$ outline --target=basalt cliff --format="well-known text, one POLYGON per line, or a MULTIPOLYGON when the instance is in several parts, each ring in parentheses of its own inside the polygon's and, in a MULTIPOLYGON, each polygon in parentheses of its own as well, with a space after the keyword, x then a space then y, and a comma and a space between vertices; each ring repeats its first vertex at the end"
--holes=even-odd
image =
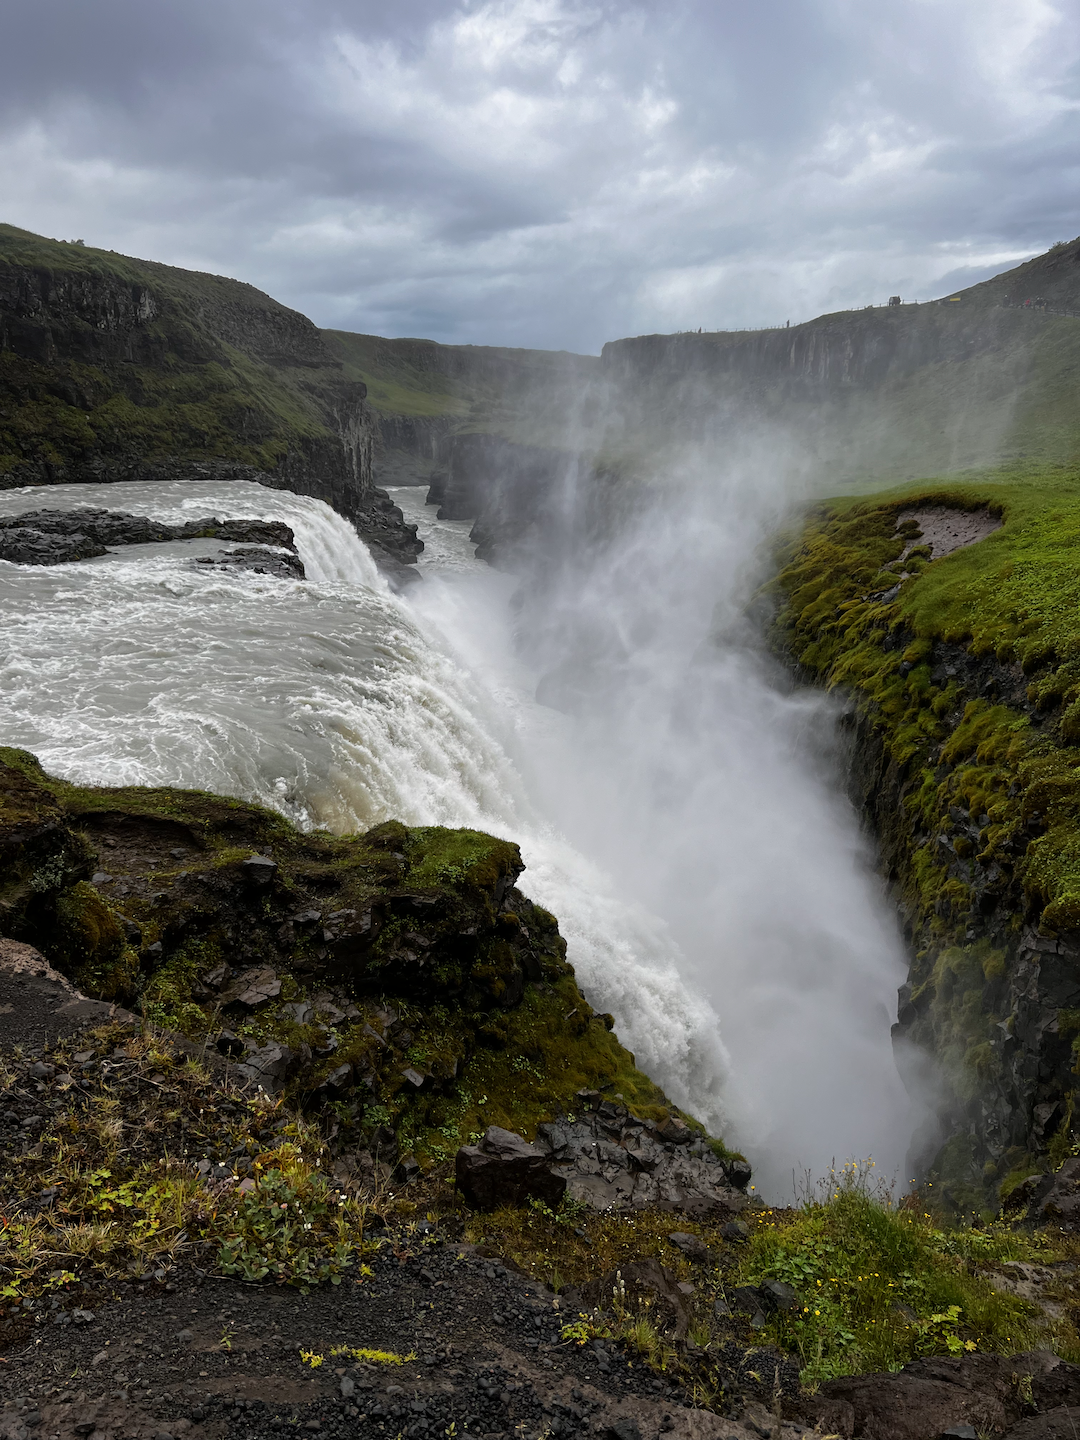
POLYGON ((312 322, 242 282, 178 269, 0 226, 0 486, 158 479, 245 479, 323 499, 353 522, 387 568, 398 574, 421 548, 398 512, 374 483, 371 463, 375 431, 363 384, 348 377, 312 322))

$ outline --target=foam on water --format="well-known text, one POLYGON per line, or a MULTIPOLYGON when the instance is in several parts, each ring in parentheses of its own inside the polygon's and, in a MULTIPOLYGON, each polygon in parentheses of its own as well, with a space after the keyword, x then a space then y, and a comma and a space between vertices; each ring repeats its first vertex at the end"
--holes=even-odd
POLYGON ((428 553, 429 582, 413 603, 390 594, 351 527, 320 501, 243 483, 132 484, 42 487, 0 493, 0 513, 94 505, 175 521, 200 517, 281 519, 293 527, 310 580, 288 581, 192 565, 198 542, 136 547, 93 561, 40 569, 0 563, 0 737, 35 752, 49 771, 84 783, 188 785, 261 801, 302 824, 349 832, 396 816, 407 823, 475 826, 519 841, 528 867, 522 888, 557 914, 579 977, 596 1006, 614 1012, 621 1036, 669 1093, 718 1129, 724 1122, 722 1094, 727 1066, 715 1013, 681 976, 682 958, 663 921, 619 893, 614 878, 571 846, 534 797, 528 746, 565 729, 563 718, 532 703, 513 653, 506 616, 507 580, 473 562, 462 530, 447 527, 428 553))

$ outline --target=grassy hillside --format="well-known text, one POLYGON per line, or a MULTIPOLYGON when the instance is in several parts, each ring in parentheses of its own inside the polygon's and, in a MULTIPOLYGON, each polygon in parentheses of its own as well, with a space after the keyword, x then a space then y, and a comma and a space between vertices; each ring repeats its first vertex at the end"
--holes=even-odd
POLYGON ((1077 467, 1026 464, 970 476, 961 484, 946 478, 872 496, 824 503, 786 546, 777 592, 780 603, 774 642, 810 676, 853 697, 857 786, 877 822, 886 870, 895 886, 914 956, 908 992, 901 997, 901 1032, 934 1054, 948 1076, 951 1137, 938 1159, 939 1174, 960 1206, 984 1204, 987 1193, 1007 1195, 1020 1180, 1080 1152, 1080 1040, 1080 494, 1077 467), (900 559, 914 532, 901 513, 930 503, 1001 516, 1001 528, 973 546, 936 560, 920 547, 900 559))
POLYGON ((9 483, 68 478, 121 478, 133 465, 176 459, 232 462, 270 472, 341 469, 343 419, 356 416, 363 390, 347 381, 310 321, 242 282, 155 264, 72 243, 52 241, 9 226, 0 226, 0 474, 9 483))
POLYGON ((572 353, 502 347, 444 345, 424 339, 390 339, 327 329, 321 333, 328 347, 342 363, 345 374, 366 384, 371 405, 379 414, 418 417, 452 416, 461 420, 528 397, 534 391, 583 380, 597 369, 597 359, 572 353))

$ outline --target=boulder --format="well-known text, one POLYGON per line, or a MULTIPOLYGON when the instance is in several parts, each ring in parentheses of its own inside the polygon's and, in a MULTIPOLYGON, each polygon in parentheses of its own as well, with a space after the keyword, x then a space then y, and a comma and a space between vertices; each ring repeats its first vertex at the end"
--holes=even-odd
POLYGON ((1061 1406, 1047 1412, 1021 1421, 1007 1432, 1003 1440, 1075 1440, 1080 1433, 1080 1406, 1061 1406))
POLYGON ((683 1213, 698 1219, 717 1218, 746 1208, 748 1201, 742 1189, 731 1183, 729 1165, 739 1166, 738 1181, 744 1188, 751 1172, 745 1162, 723 1162, 686 1125, 669 1120, 661 1129, 630 1114, 627 1108, 600 1101, 597 1092, 578 1092, 584 1113, 576 1120, 565 1119, 538 1125, 536 1143, 566 1178, 570 1195, 593 1209, 625 1211, 648 1207, 683 1213))
POLYGON ((713 1258, 708 1248, 698 1236, 688 1233, 675 1231, 670 1233, 667 1238, 669 1243, 675 1246, 693 1263, 709 1263, 713 1258))
POLYGON ((1024 1431, 1031 1405, 1055 1415, 1080 1407, 1080 1369, 1045 1351, 1007 1357, 987 1354, 924 1357, 911 1362, 898 1373, 847 1376, 825 1382, 816 1396, 802 1400, 803 1418, 815 1422, 820 1429, 860 1440, 934 1440, 969 1425, 980 1434, 1014 1434, 1028 1440, 1056 1440, 1055 1429, 1024 1431), (1030 1405, 1022 1396, 1030 1383, 1030 1405))
POLYGON ((531 1199, 537 1199, 553 1208, 560 1203, 566 1189, 566 1178, 554 1173, 545 1153, 514 1133, 497 1126, 490 1126, 478 1145, 462 1147, 457 1154, 455 1164, 456 1183, 466 1202, 475 1209, 493 1210, 504 1205, 520 1205, 531 1199))
POLYGON ((252 1083, 273 1094, 281 1090, 291 1065, 296 1058, 291 1050, 283 1044, 271 1041, 261 1046, 256 1046, 248 1051, 243 1062, 236 1066, 236 1072, 252 1083))

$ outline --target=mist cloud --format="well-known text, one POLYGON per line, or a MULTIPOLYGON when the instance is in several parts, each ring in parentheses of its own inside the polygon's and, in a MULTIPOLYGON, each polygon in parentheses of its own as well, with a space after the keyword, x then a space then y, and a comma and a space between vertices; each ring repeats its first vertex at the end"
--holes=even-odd
POLYGON ((248 279, 330 326, 453 340, 595 349, 608 337, 650 330, 764 324, 882 300, 890 293, 926 297, 1014 262, 1080 230, 1077 62, 1080 24, 1072 7, 1043 0, 764 0, 754 7, 706 0, 631 5, 607 0, 402 0, 390 7, 359 0, 159 0, 153 7, 130 0, 10 0, 0 8, 0 175, 6 220, 32 230, 248 279))

